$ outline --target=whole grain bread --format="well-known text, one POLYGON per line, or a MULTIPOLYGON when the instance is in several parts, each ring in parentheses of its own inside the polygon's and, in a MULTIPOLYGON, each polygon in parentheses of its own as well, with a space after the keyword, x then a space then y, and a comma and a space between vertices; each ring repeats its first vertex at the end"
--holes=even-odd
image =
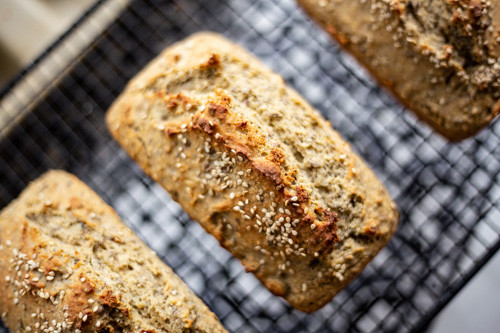
POLYGON ((27 187, 23 193, 0 213, 0 313, 3 320, 13 333, 22 332, 133 332, 141 333, 168 332, 225 332, 215 315, 188 288, 131 230, 124 225, 116 213, 94 192, 74 176, 62 171, 50 171, 27 187))
POLYGON ((247 271, 253 272, 272 293, 284 297, 293 307, 308 312, 315 311, 331 300, 334 295, 352 280, 386 243, 396 229, 398 213, 387 192, 371 171, 331 127, 328 122, 293 90, 287 87, 282 78, 263 66, 259 61, 238 46, 216 34, 199 33, 166 49, 129 83, 126 89, 110 108, 107 115, 108 126, 114 137, 151 177, 162 185, 190 216, 216 237, 224 247, 241 260, 247 271))
POLYGON ((390 90, 405 105, 440 133, 451 140, 459 140, 472 136, 489 123, 500 111, 500 3, 496 1, 466 0, 355 0, 351 1, 337 0, 298 0, 305 10, 368 69, 379 82, 390 90))

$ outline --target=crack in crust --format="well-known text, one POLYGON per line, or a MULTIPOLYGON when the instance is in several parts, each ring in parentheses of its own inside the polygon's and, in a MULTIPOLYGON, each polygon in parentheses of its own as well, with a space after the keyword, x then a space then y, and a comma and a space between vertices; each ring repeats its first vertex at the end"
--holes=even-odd
POLYGON ((194 114, 190 120, 184 123, 189 130, 201 130, 220 142, 228 149, 244 156, 251 162, 252 166, 271 182, 279 193, 278 198, 282 198, 282 203, 295 213, 302 222, 307 225, 315 225, 314 237, 307 238, 308 250, 309 254, 319 253, 328 254, 333 248, 334 243, 340 240, 336 233, 338 219, 337 214, 312 202, 305 188, 301 185, 292 185, 293 174, 297 172, 296 168, 287 173, 284 169, 286 165, 285 156, 279 144, 273 147, 265 156, 261 156, 265 140, 257 130, 254 124, 231 111, 231 98, 220 89, 216 89, 214 100, 220 103, 209 102, 208 107, 194 114), (242 133, 238 128, 245 127, 246 131, 242 133), (292 197, 294 204, 290 205, 292 197), (307 206, 309 214, 305 213, 307 206), (217 138, 214 136, 218 133, 217 138))

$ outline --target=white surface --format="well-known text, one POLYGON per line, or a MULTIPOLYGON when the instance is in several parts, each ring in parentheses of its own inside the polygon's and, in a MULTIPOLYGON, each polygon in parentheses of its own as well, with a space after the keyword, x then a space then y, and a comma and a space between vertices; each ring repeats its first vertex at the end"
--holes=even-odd
MULTIPOLYGON (((92 13, 78 29, 76 33, 72 34, 58 45, 51 53, 51 57, 46 57, 17 84, 0 102, 0 127, 3 127, 2 136, 9 132, 10 126, 15 124, 14 120, 22 118, 58 81, 65 70, 70 70, 76 59, 87 46, 97 39, 102 32, 119 14, 123 10, 130 0, 111 0, 106 2, 96 11, 92 13)), ((0 36, 0 87, 3 80, 7 79, 29 63, 54 40, 69 27, 74 20, 81 15, 86 7, 80 6, 84 3, 91 4, 96 0, 81 0, 73 10, 64 10, 63 1, 66 5, 77 2, 70 0, 35 0, 40 3, 49 3, 55 6, 50 17, 62 18, 57 25, 59 31, 51 33, 49 37, 44 35, 38 40, 32 37, 40 33, 36 28, 38 23, 31 29, 27 27, 32 23, 30 16, 34 12, 25 12, 26 18, 18 17, 25 7, 5 5, 7 0, 0 0, 0 6, 4 6, 3 9, 16 10, 16 14, 12 13, 6 15, 7 21, 12 22, 11 17, 15 16, 26 24, 17 35, 4 31, 0 36), (33 41, 33 46, 29 43, 26 50, 17 47, 22 43, 17 44, 12 41, 13 45, 1 47, 5 43, 9 44, 12 38, 22 39, 26 38, 33 41), (31 58, 27 57, 27 53, 31 55, 31 58), (71 21, 67 17, 72 17, 71 21)), ((13 31, 18 24, 13 22, 11 26, 5 23, 2 29, 13 31)), ((22 1, 36 1, 34 0, 18 0, 22 1)), ((42 23, 47 21, 41 19, 42 23)), ((41 13, 46 13, 42 9, 41 13)))
POLYGON ((24 67, 45 49, 77 19, 95 0, 0 0, 0 87, 4 84, 17 72, 24 67))
POLYGON ((476 332, 481 333, 500 332, 500 253, 497 253, 490 261, 473 279, 448 305, 438 316, 430 327, 428 333, 439 333, 443 332, 464 333, 476 332))

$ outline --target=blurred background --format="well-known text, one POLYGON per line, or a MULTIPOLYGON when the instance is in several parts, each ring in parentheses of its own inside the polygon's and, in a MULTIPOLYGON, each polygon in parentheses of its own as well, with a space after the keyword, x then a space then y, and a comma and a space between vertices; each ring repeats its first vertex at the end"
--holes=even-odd
MULTIPOLYGON (((0 88, 4 87, 12 78, 41 54, 79 18, 97 0, 0 0, 0 88)), ((497 254, 473 279, 436 318, 430 327, 429 332, 498 332, 498 309, 500 309, 500 255, 497 254)), ((110 9, 109 17, 113 16, 113 11, 118 11, 122 8, 118 6, 110 9)), ((95 35, 100 34, 97 28, 95 35)), ((122 1, 123 5, 128 1, 122 1)))
POLYGON ((0 86, 2 86, 11 78, 40 54, 59 36, 66 31, 96 0, 80 0, 76 1, 66 0, 0 0, 0 86))

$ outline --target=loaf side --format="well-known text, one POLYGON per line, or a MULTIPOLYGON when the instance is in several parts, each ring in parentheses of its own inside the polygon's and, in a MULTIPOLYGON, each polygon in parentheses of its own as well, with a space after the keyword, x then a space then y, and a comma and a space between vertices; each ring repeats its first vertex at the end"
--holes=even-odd
POLYGON ((62 171, 50 171, 29 185, 22 194, 0 213, 0 302, 0 312, 2 319, 12 332, 138 332, 142 333, 165 332, 225 332, 215 315, 188 288, 121 220, 113 210, 96 194, 74 176, 62 171))
POLYGON ((408 0, 404 1, 366 0, 343 1, 339 0, 298 0, 305 10, 347 50, 353 54, 373 75, 380 83, 386 87, 408 108, 412 110, 438 132, 452 140, 459 140, 472 136, 489 123, 500 112, 500 4, 495 1, 463 0, 450 1, 446 0, 408 0))
POLYGON ((384 188, 371 171, 321 116, 294 91, 286 86, 282 78, 260 64, 258 60, 230 41, 212 33, 200 33, 168 48, 130 82, 125 90, 108 111, 107 123, 114 137, 151 177, 162 185, 190 216, 216 237, 222 245, 242 261, 247 270, 254 273, 272 293, 284 297, 296 309, 309 312, 319 309, 356 276, 389 239, 395 230, 398 216, 395 206, 384 188))

